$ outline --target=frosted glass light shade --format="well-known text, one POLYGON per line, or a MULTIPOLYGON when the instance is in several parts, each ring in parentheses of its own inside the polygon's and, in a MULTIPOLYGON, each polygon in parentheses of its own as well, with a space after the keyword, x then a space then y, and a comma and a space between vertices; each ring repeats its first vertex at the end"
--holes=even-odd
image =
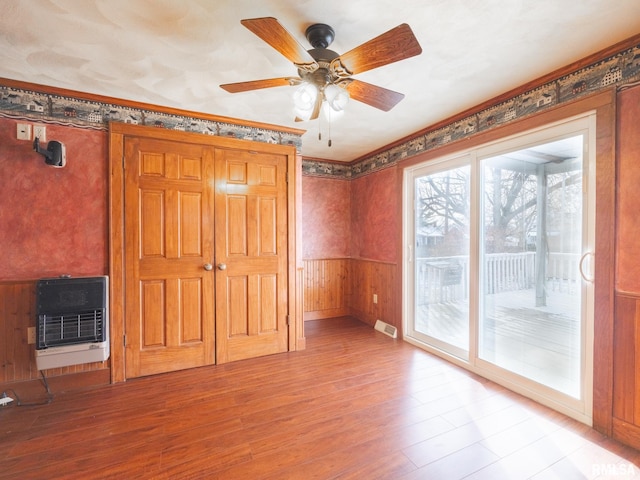
POLYGON ((336 85, 330 84, 325 87, 324 92, 324 97, 331 109, 337 112, 343 111, 349 101, 350 96, 347 90, 336 85))
POLYGON ((318 94, 318 90, 316 86, 307 82, 303 82, 295 91, 293 97, 295 111, 297 116, 304 120, 309 119, 314 109, 318 94))

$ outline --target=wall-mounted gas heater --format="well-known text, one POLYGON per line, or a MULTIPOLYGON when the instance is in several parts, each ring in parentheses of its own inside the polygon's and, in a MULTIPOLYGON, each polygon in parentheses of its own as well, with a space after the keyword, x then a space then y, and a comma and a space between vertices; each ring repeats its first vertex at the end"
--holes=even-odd
POLYGON ((37 330, 36 335, 36 363, 38 370, 42 370, 79 364, 104 361, 109 358, 110 350, 109 344, 108 297, 108 276, 99 277, 57 278, 38 280, 36 287, 37 330))

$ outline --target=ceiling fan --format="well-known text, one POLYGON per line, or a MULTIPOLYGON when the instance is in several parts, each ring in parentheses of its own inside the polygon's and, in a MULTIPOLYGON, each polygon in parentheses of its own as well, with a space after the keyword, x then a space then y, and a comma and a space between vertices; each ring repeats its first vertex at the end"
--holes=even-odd
POLYGON ((220 85, 223 89, 231 93, 236 93, 259 89, 283 86, 299 86, 294 95, 297 116, 296 121, 317 119, 324 101, 335 111, 342 110, 350 98, 364 103, 384 111, 389 111, 404 98, 404 94, 351 78, 354 75, 420 54, 422 50, 408 24, 402 24, 341 55, 327 48, 336 36, 333 28, 325 24, 313 24, 306 29, 305 36, 313 48, 308 51, 273 17, 240 20, 243 25, 279 52, 294 64, 297 69, 298 77, 281 77, 220 85))

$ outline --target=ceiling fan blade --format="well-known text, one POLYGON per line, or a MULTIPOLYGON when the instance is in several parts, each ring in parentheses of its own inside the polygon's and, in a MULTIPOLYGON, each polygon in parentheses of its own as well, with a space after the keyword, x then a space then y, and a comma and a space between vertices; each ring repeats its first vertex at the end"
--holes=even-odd
POLYGON ((358 80, 352 80, 347 87, 351 98, 384 111, 389 111, 404 98, 404 94, 390 90, 358 80))
POLYGON ((316 99, 316 102, 311 116, 309 120, 314 120, 318 118, 320 114, 323 102, 323 96, 319 94, 316 99))
POLYGON ((264 18, 245 19, 240 21, 243 25, 295 64, 303 65, 316 63, 314 59, 300 43, 273 17, 262 17, 264 18))
POLYGON ((348 75, 353 75, 389 64, 420 54, 422 49, 408 24, 402 24, 338 57, 342 66, 348 71, 348 75))
POLYGON ((281 77, 279 78, 275 78, 241 82, 220 85, 221 88, 231 93, 236 93, 260 89, 284 86, 289 86, 296 82, 295 80, 287 77, 281 77))

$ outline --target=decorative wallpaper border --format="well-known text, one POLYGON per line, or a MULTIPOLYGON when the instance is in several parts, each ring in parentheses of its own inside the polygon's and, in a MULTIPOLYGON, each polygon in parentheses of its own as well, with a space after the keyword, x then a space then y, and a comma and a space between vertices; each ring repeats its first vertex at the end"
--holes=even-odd
POLYGON ((555 106, 604 89, 620 85, 640 79, 640 44, 579 70, 521 94, 513 98, 492 106, 446 126, 416 136, 397 146, 366 158, 352 165, 341 165, 333 163, 318 161, 303 162, 303 175, 345 179, 357 178, 394 165, 400 161, 504 124, 530 116, 555 106))
POLYGON ((169 114, 156 111, 126 107, 115 104, 79 99, 63 96, 43 93, 11 87, 0 84, 0 116, 5 117, 95 129, 106 130, 110 121, 129 123, 210 135, 224 136, 267 143, 295 146, 297 153, 301 151, 301 135, 269 129, 265 129, 230 123, 220 122, 194 117, 169 114))
MULTIPOLYGON (((450 143, 496 127, 537 113, 558 105, 604 89, 640 80, 640 43, 595 63, 445 126, 414 137, 395 147, 368 157, 354 164, 344 164, 314 160, 302 161, 302 175, 342 179, 354 179, 394 165, 403 160, 450 143)), ((0 116, 97 129, 107 129, 109 120, 219 136, 225 136, 273 144, 294 145, 297 151, 301 152, 302 140, 298 134, 166 113, 56 95, 16 88, 0 84, 0 116)))

